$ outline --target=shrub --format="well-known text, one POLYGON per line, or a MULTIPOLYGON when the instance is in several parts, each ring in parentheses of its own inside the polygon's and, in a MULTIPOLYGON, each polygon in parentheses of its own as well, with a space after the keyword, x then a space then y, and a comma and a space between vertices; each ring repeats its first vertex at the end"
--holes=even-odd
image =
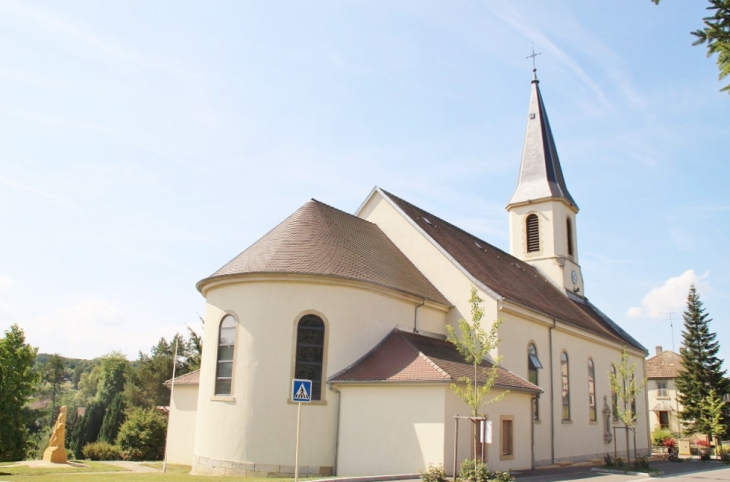
POLYGON ((93 442, 85 445, 82 450, 84 457, 91 460, 120 460, 120 448, 114 445, 112 445, 106 442, 93 442))
POLYGON ((727 448, 723 445, 720 445, 720 446, 717 451, 717 455, 719 456, 720 460, 726 464, 730 464, 730 453, 727 448))
POLYGON ((124 460, 162 460, 164 453, 167 425, 167 421, 163 415, 155 409, 133 408, 127 414, 127 418, 120 428, 117 440, 117 444, 121 451, 121 455, 124 460))
POLYGON ((672 438, 672 433, 668 430, 657 429, 652 432, 652 444, 657 447, 666 446, 665 440, 672 438))
POLYGON ((606 453, 604 456, 603 461, 604 459, 604 466, 608 468, 614 467, 615 463, 613 459, 609 453, 606 453))
POLYGON ((640 455, 635 459, 634 464, 634 468, 638 470, 647 470, 650 468, 649 464, 648 459, 645 455, 640 455))
POLYGON ((498 471, 489 474, 489 481, 506 482, 514 482, 515 478, 510 471, 502 472, 498 471))
POLYGON ((429 464, 428 468, 419 471, 420 477, 424 482, 442 482, 446 481, 446 475, 444 467, 440 464, 436 466, 429 464))
POLYGON ((487 482, 489 479, 489 474, 486 463, 475 461, 471 459, 466 459, 461 464, 459 472, 459 478, 464 481, 475 482, 487 482))

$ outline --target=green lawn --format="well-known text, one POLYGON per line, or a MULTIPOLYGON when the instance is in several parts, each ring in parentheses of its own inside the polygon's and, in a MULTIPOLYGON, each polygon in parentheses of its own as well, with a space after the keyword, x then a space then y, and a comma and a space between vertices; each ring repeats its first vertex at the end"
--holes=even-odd
MULTIPOLYGON (((121 482, 125 481, 140 482, 211 482, 224 481, 231 482, 235 481, 244 482, 289 482, 294 480, 290 478, 274 478, 218 477, 188 475, 191 466, 168 464, 166 473, 136 473, 130 472, 125 469, 98 462, 82 461, 90 467, 76 468, 33 468, 25 466, 13 467, 8 467, 9 463, 0 463, 0 482, 22 481, 29 482, 121 482), (117 472, 115 473, 99 473, 101 472, 117 472)), ((143 465, 158 469, 162 467, 162 462, 151 462, 143 465)))

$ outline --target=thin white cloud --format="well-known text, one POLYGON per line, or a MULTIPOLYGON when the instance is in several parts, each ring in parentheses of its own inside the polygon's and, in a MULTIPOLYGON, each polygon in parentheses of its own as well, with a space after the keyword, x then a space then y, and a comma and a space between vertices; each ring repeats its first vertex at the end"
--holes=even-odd
POLYGON ((694 250, 697 246, 697 240, 693 235, 686 231, 682 230, 678 228, 672 228, 669 232, 671 238, 676 247, 685 250, 694 250))
MULTIPOLYGON (((67 357, 80 358, 88 358, 97 357, 116 350, 121 351, 130 359, 136 359, 140 350, 146 352, 163 336, 169 339, 177 332, 185 333, 185 326, 153 326, 147 323, 136 314, 131 314, 124 311, 114 303, 100 298, 88 297, 71 304, 63 305, 42 314, 21 326, 25 332, 27 342, 43 353, 59 353, 67 357)), ((2 316, 2 302, 0 302, 0 319, 2 316)))
POLYGON ((43 190, 36 188, 2 176, 0 176, 0 183, 8 187, 40 196, 62 205, 68 205, 68 201, 61 197, 43 190))
POLYGON ((605 93, 598 83, 581 67, 577 61, 566 52, 557 46, 548 36, 545 32, 532 23, 512 6, 503 2, 498 5, 494 4, 492 10, 496 15, 526 38, 540 45, 540 49, 550 53, 565 65, 585 84, 595 93, 598 101, 605 108, 609 110, 613 110, 613 106, 609 101, 605 93))
POLYGON ((694 269, 689 269, 680 275, 666 280, 663 285, 652 289, 645 295, 641 302, 641 306, 632 307, 626 312, 626 316, 630 318, 641 318, 645 317, 656 318, 667 317, 670 312, 680 313, 684 311, 686 304, 687 295, 691 284, 694 284, 701 291, 709 289, 709 284, 707 280, 710 272, 707 272, 701 276, 698 276, 694 269))
POLYGON ((6 276, 0 275, 0 291, 3 291, 12 288, 14 285, 14 280, 6 276))

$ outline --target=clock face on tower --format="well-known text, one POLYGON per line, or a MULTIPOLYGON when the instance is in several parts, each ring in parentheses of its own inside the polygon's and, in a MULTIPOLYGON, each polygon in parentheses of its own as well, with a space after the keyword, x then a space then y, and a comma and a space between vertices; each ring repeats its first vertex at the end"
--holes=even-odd
POLYGON ((574 269, 571 274, 572 283, 577 284, 577 280, 578 280, 576 271, 574 269))

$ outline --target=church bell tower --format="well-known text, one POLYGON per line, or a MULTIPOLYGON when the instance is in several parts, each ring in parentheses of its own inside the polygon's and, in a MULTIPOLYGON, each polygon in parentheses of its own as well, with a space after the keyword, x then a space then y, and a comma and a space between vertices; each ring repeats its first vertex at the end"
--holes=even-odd
POLYGON ((517 186, 506 208, 510 218, 510 254, 534 266, 558 286, 575 295, 584 297, 584 286, 578 256, 576 216, 579 209, 567 189, 534 68, 526 132, 517 186))

